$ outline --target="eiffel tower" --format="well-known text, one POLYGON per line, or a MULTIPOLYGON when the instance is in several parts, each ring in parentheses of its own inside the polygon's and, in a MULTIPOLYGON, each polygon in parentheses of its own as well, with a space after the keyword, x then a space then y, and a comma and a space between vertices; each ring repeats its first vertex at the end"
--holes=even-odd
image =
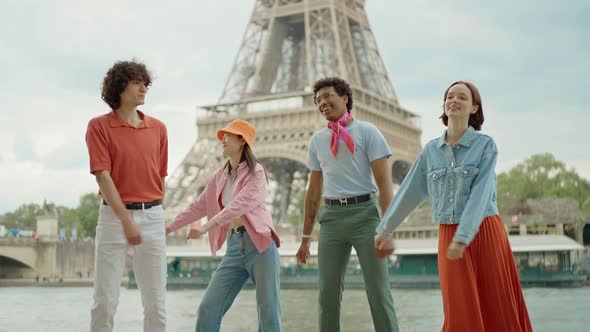
POLYGON ((353 117, 374 123, 384 135, 392 151, 390 162, 394 183, 399 184, 421 149, 420 139, 421 131, 417 124, 418 116, 400 106, 379 52, 364 9, 365 0, 256 0, 251 16, 233 66, 217 104, 200 107, 207 113, 197 121, 198 137, 194 145, 168 181, 166 191, 167 214, 173 216, 195 199, 204 188, 211 174, 225 162, 215 132, 236 117, 252 122, 258 132, 252 150, 268 170, 271 211, 275 223, 285 219, 306 186, 308 174, 306 164, 308 143, 313 133, 327 125, 314 105, 312 87, 315 81, 324 77, 335 76, 348 80, 353 90, 354 106, 353 117))

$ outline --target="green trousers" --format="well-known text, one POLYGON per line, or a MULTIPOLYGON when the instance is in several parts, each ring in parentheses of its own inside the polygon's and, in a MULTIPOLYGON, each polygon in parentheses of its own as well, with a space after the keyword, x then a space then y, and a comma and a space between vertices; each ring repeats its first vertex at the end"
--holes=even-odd
POLYGON ((351 253, 351 248, 354 247, 362 270, 375 331, 380 332, 399 331, 397 318, 394 309, 394 305, 389 283, 387 260, 377 258, 374 242, 375 230, 380 220, 375 199, 357 204, 345 206, 323 206, 319 212, 320 234, 318 253, 319 277, 319 318, 320 332, 340 332, 340 308, 344 283, 344 277, 351 253))

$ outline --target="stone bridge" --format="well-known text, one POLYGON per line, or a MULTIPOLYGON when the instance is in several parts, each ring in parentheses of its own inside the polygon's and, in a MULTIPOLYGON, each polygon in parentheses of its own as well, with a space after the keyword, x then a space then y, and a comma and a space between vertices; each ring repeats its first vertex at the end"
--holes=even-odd
POLYGON ((57 245, 56 241, 43 241, 39 239, 25 238, 4 238, 0 240, 0 278, 8 278, 29 277, 33 274, 41 276, 51 276, 57 274, 56 263, 56 249, 57 245))
POLYGON ((0 278, 28 278, 43 277, 88 278, 93 277, 94 247, 94 240, 59 241, 57 237, 57 220, 52 217, 43 216, 37 218, 37 238, 16 238, 12 237, 0 238, 0 278))

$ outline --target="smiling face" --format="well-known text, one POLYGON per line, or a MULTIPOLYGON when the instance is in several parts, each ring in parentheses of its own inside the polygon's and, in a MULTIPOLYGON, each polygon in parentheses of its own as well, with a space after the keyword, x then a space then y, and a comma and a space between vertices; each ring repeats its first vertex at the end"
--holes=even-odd
POLYGON ((321 114, 329 121, 335 121, 341 118, 347 110, 348 96, 344 95, 342 96, 338 95, 338 94, 333 86, 329 86, 321 88, 317 91, 315 98, 315 102, 318 109, 321 114))
POLYGON ((444 111, 446 116, 452 121, 456 121, 468 123, 470 116, 478 111, 478 105, 475 105, 471 91, 465 84, 458 83, 452 86, 447 92, 444 104, 444 111))

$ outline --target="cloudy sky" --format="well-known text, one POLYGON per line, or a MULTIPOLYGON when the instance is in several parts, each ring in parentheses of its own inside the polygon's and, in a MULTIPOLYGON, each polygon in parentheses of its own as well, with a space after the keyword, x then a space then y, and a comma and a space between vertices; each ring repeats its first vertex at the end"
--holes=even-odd
MULTIPOLYGON (((94 178, 89 174, 84 135, 88 119, 109 111, 99 96, 101 79, 115 60, 135 57, 147 63, 156 77, 143 109, 168 125, 170 146, 170 173, 174 170, 196 139, 197 105, 211 104, 217 101, 231 67, 255 0, 175 1, 100 1, 52 1, 2 0, 0 4, 0 121, 0 213, 11 211, 24 202, 41 202, 45 199, 64 205, 76 206, 80 195, 97 189, 94 178)), ((590 124, 590 106, 584 90, 590 76, 590 1, 506 0, 484 2, 419 0, 407 1, 367 0, 366 10, 381 53, 401 104, 422 117, 423 143, 441 134, 442 128, 437 119, 444 90, 452 81, 465 78, 476 83, 482 94, 486 119, 483 130, 495 138, 500 149, 497 171, 505 171, 535 153, 550 152, 590 180, 590 146, 586 127, 590 124)))

